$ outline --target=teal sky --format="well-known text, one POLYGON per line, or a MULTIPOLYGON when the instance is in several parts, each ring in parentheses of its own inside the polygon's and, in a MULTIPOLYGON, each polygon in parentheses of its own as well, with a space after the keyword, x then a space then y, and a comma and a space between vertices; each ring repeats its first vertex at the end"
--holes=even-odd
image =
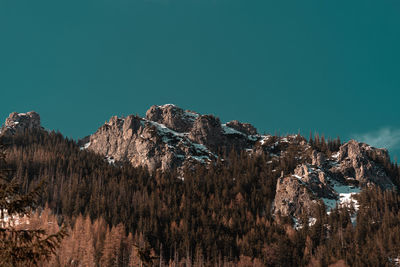
POLYGON ((67 136, 78 138, 92 133, 112 115, 143 114, 153 104, 174 103, 184 108, 217 115, 224 121, 236 119, 254 124, 262 132, 296 133, 300 131, 308 137, 310 130, 334 137, 340 135, 343 140, 356 137, 377 146, 388 146, 393 155, 400 155, 400 126, 398 105, 400 97, 400 2, 396 0, 369 1, 327 0, 299 1, 236 0, 0 0, 0 83, 1 97, 0 116, 5 119, 10 112, 35 110, 41 114, 43 125, 50 129, 58 129, 67 136))

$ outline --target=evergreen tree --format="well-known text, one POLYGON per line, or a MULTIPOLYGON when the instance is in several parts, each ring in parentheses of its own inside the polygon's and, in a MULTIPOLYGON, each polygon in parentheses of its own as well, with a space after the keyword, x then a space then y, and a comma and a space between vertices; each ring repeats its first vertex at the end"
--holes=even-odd
POLYGON ((37 204, 40 190, 43 183, 41 183, 33 190, 25 194, 19 193, 21 185, 14 179, 10 179, 10 171, 6 169, 6 163, 4 147, 0 145, 0 266, 24 266, 22 265, 34 266, 38 265, 40 261, 48 259, 54 254, 62 239, 66 234, 64 229, 55 234, 47 235, 45 230, 41 229, 28 230, 26 229, 16 229, 20 219, 26 216, 29 216, 37 204))

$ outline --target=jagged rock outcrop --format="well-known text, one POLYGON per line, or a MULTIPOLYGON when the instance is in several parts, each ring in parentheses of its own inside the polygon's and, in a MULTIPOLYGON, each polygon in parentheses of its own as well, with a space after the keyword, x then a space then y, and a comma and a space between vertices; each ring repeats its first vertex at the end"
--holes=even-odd
POLYGON ((187 132, 193 127, 194 122, 199 115, 199 114, 194 112, 188 111, 184 111, 183 109, 171 104, 160 106, 153 105, 146 113, 146 119, 152 121, 162 124, 171 129, 175 131, 180 133, 187 132))
POLYGON ((340 146, 339 151, 328 157, 323 153, 311 150, 310 157, 311 164, 303 163, 296 167, 292 175, 279 179, 276 191, 276 198, 274 204, 274 210, 275 214, 279 213, 287 216, 298 217, 301 213, 306 211, 314 201, 313 200, 318 199, 321 204, 324 203, 329 210, 337 205, 347 205, 350 203, 357 205, 357 201, 354 197, 363 187, 373 185, 381 187, 383 189, 391 189, 396 188, 385 172, 384 167, 378 162, 384 162, 390 160, 386 150, 374 148, 366 144, 352 140, 340 146), (308 190, 301 189, 306 187, 308 190), (375 156, 375 160, 371 159, 375 156))
POLYGON ((188 138, 193 141, 204 145, 210 148, 215 151, 220 147, 224 146, 224 139, 220 120, 212 115, 202 115, 197 118, 194 123, 193 127, 189 133, 188 138))
POLYGON ((151 171, 158 170, 168 170, 172 168, 179 168, 187 164, 208 162, 217 158, 216 153, 224 147, 228 150, 233 147, 242 148, 246 147, 250 148, 261 137, 257 135, 249 135, 245 133, 257 133, 250 124, 234 123, 245 132, 241 132, 221 123, 219 119, 211 115, 201 115, 195 112, 184 110, 172 104, 160 106, 152 106, 146 113, 146 119, 131 115, 124 118, 112 117, 109 122, 100 127, 97 132, 85 139, 85 143, 80 142, 82 147, 103 155, 108 159, 131 162, 135 166, 147 166, 151 171))
POLYGON ((364 186, 370 183, 378 185, 383 189, 390 189, 394 186, 390 179, 385 172, 382 166, 373 161, 370 157, 374 155, 382 161, 389 161, 389 156, 386 149, 382 149, 374 148, 366 144, 352 140, 340 147, 338 159, 340 163, 340 167, 335 170, 338 171, 346 178, 355 178, 360 184, 364 186))
POLYGON ((149 170, 153 171, 157 169, 165 170, 177 167, 181 165, 186 157, 196 156, 203 157, 208 157, 212 155, 206 150, 197 149, 186 140, 184 136, 167 128, 163 125, 134 116, 129 116, 125 118, 112 117, 109 122, 100 127, 98 131, 90 137, 89 143, 85 146, 89 149, 103 155, 109 159, 120 161, 127 161, 131 162, 133 166, 146 166, 149 170))
POLYGON ((326 159, 325 155, 323 153, 319 152, 318 152, 314 150, 311 155, 312 163, 312 165, 315 165, 320 166, 324 164, 326 159))
POLYGON ((299 179, 302 183, 306 184, 309 189, 319 198, 336 198, 337 196, 336 192, 332 188, 327 177, 327 173, 320 169, 313 168, 307 164, 300 164, 294 171, 294 177, 299 179))
POLYGON ((42 129, 40 119, 40 115, 34 111, 29 111, 31 112, 23 113, 19 113, 15 112, 11 113, 7 119, 5 121, 4 125, 1 129, 1 133, 6 135, 9 134, 13 134, 17 132, 26 130, 27 129, 42 129))
POLYGON ((242 123, 236 120, 234 120, 227 123, 226 122, 226 126, 227 126, 234 129, 247 135, 256 135, 258 134, 256 128, 250 124, 248 123, 242 123))
POLYGON ((283 216, 289 216, 298 217, 304 214, 310 216, 311 216, 315 208, 318 204, 317 200, 313 195, 309 188, 300 180, 293 176, 288 176, 279 178, 277 182, 276 193, 274 203, 274 210, 275 214, 279 214, 283 216))

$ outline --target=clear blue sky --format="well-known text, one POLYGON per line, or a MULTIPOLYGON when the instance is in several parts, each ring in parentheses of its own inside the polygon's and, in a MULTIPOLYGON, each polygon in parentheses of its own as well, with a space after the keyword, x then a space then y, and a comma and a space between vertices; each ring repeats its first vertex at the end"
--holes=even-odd
POLYGON ((279 1, 259 0, 9 0, 0 0, 0 78, 1 98, 0 115, 3 119, 12 111, 25 112, 33 109, 41 114, 43 125, 50 129, 58 129, 67 136, 78 138, 90 134, 113 115, 144 114, 148 107, 154 104, 174 103, 184 108, 217 115, 224 121, 236 119, 254 124, 262 132, 296 133, 300 130, 307 137, 311 129, 332 137, 339 135, 345 140, 354 136, 377 145, 389 147, 393 155, 400 155, 400 127, 398 102, 400 97, 400 1, 296 0, 279 1))

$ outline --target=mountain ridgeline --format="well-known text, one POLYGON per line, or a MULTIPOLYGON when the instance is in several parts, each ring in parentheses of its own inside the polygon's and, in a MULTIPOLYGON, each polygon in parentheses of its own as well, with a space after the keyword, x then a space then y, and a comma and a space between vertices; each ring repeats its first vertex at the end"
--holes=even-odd
MULTIPOLYGON (((322 266, 342 262, 343 266, 392 265, 400 254, 400 198, 397 189, 400 185, 400 169, 390 159, 387 151, 352 140, 343 144, 339 139, 331 140, 315 135, 307 139, 299 135, 279 136, 260 134, 251 124, 233 121, 222 124, 214 115, 204 115, 169 104, 162 106, 152 106, 143 118, 137 116, 113 117, 91 135, 77 142, 66 138, 62 134, 44 130, 40 123, 40 116, 34 112, 10 114, 1 130, 0 142, 7 146, 7 160, 14 177, 23 185, 22 191, 27 191, 45 177, 47 184, 40 203, 47 204, 62 221, 72 223, 81 215, 88 216, 93 220, 101 218, 110 226, 123 224, 127 232, 144 238, 146 242, 164 262, 197 262, 201 259, 202 264, 211 265, 221 262, 243 266, 322 266)), ((123 262, 118 266, 128 266, 123 262)))

